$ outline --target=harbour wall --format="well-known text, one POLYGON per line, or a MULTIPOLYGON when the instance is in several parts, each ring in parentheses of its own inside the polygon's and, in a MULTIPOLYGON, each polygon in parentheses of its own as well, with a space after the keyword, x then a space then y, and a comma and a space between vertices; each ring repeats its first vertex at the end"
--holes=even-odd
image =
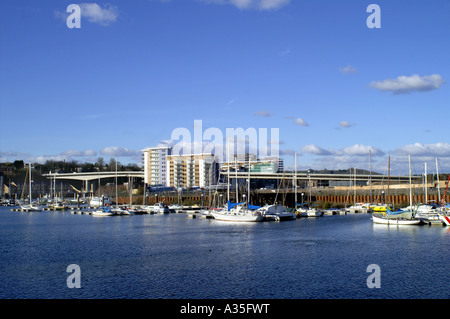
MULTIPOLYGON (((397 207, 405 206, 409 206, 409 195, 401 194, 385 195, 355 194, 348 195, 342 194, 329 194, 311 193, 311 202, 320 206, 340 206, 351 205, 356 202, 375 203, 388 203, 393 204, 397 207)), ((156 201, 171 204, 191 205, 196 204, 206 206, 210 204, 216 206, 221 206, 225 204, 226 200, 226 193, 221 197, 210 195, 206 193, 202 198, 201 194, 192 194, 180 196, 173 196, 169 195, 165 196, 162 194, 156 198, 156 196, 147 197, 146 204, 153 205, 156 201)), ((261 205, 274 203, 275 201, 285 206, 290 207, 294 206, 295 197, 293 192, 287 192, 285 193, 255 193, 251 194, 251 203, 254 205, 261 205)), ((426 196, 429 203, 438 203, 438 194, 419 194, 413 196, 413 203, 425 203, 426 196)), ((301 192, 297 192, 297 203, 309 202, 309 196, 306 192, 302 197, 301 192)), ((119 197, 119 204, 129 204, 130 200, 128 196, 119 197)), ((133 199, 133 204, 140 205, 143 203, 143 197, 133 199)), ((236 202, 234 194, 230 194, 230 200, 236 202)), ((450 193, 446 197, 446 203, 450 202, 450 193)), ((241 197, 239 201, 245 200, 241 197)), ((441 202, 444 196, 441 195, 441 202)))

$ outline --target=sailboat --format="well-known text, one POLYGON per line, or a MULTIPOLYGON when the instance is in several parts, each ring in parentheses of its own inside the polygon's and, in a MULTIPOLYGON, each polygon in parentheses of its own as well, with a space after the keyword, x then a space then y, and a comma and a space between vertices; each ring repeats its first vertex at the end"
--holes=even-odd
POLYGON ((31 167, 31 163, 29 163, 29 205, 26 205, 20 204, 21 210, 26 211, 42 211, 42 207, 36 205, 32 203, 32 186, 31 167))
POLYGON ((388 209, 390 208, 387 208, 387 210, 386 215, 380 216, 373 215, 372 218, 374 223, 382 224, 395 225, 417 225, 423 222, 419 219, 412 218, 412 213, 410 212, 393 212, 388 209))
POLYGON ((447 183, 445 192, 440 206, 438 215, 440 220, 442 221, 444 225, 449 226, 450 226, 450 206, 448 203, 445 207, 444 205, 446 198, 449 184, 450 180, 450 174, 447 181, 447 183))
MULTIPOLYGON (((249 173, 248 188, 248 194, 246 202, 236 203, 231 203, 229 199, 229 188, 230 184, 228 180, 227 190, 227 207, 221 210, 215 211, 211 211, 211 215, 218 221, 239 222, 259 222, 263 220, 261 212, 256 211, 260 206, 253 206, 249 204, 250 198, 250 158, 249 163, 248 169, 249 173)), ((228 168, 228 179, 229 179, 230 170, 229 151, 229 145, 227 140, 228 168)), ((238 197, 236 195, 236 202, 238 197)), ((237 184, 237 178, 236 181, 237 184)))
POLYGON ((117 214, 111 210, 113 209, 110 207, 100 207, 99 209, 92 212, 92 215, 95 216, 113 216, 117 214))
POLYGON ((245 202, 235 203, 228 202, 227 208, 217 211, 212 211, 211 214, 215 219, 220 221, 239 222, 257 222, 262 221, 263 217, 262 213, 253 208, 261 208, 258 206, 253 206, 249 205, 245 202))
MULTIPOLYGON (((413 217, 413 210, 401 210, 394 212, 389 209, 389 207, 386 207, 386 212, 383 214, 379 214, 373 213, 372 218, 373 222, 378 224, 397 225, 417 225, 422 223, 421 220, 413 217)), ((411 159, 409 154, 409 171, 410 193, 410 207, 412 207, 412 198, 411 175, 411 159)))
POLYGON ((287 211, 285 207, 276 203, 275 203, 271 205, 266 205, 256 210, 257 213, 261 213, 261 216, 262 214, 264 220, 273 220, 277 221, 290 220, 295 220, 297 215, 293 212, 287 211))
POLYGON ((312 207, 311 202, 311 180, 309 175, 308 173, 309 183, 308 181, 309 195, 309 205, 304 204, 296 209, 296 212, 299 217, 320 217, 324 215, 324 211, 321 210, 314 207, 312 207))

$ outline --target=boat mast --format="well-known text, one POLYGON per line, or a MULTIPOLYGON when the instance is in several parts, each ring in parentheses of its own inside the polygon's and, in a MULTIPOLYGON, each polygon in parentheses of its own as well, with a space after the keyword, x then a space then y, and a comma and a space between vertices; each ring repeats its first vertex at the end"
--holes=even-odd
POLYGON ((229 141, 227 138, 227 160, 228 164, 227 185, 227 203, 229 202, 230 198, 230 162, 229 145, 229 141))
POLYGON ((410 202, 410 210, 412 211, 413 207, 412 209, 412 189, 411 174, 412 174, 411 169, 411 158, 410 154, 408 155, 409 161, 409 178, 410 194, 409 198, 410 202))
POLYGON ((389 206, 389 197, 390 181, 390 154, 388 157, 388 182, 387 191, 387 195, 386 197, 388 201, 387 206, 389 206))
POLYGON ((371 163, 371 149, 369 149, 369 177, 370 193, 370 203, 372 204, 373 201, 372 196, 372 180, 371 163))
POLYGON ((297 153, 295 153, 295 157, 294 178, 294 208, 296 207, 297 203, 297 153))
POLYGON ((356 205, 357 200, 356 202, 356 173, 357 175, 356 170, 356 166, 354 169, 354 202, 356 205))
POLYGON ((425 162, 424 171, 425 169, 424 175, 425 173, 425 180, 424 178, 425 184, 425 204, 429 203, 428 202, 427 189, 427 162, 425 162))
POLYGON ((237 169, 237 158, 235 155, 235 176, 236 192, 236 203, 240 202, 239 201, 238 196, 238 184, 237 169))
POLYGON ((248 168, 248 188, 247 205, 247 209, 248 209, 250 201, 250 155, 249 153, 248 168))
POLYGON ((130 208, 132 208, 132 178, 133 177, 129 176, 129 188, 130 204, 130 208))
POLYGON ((115 160, 116 177, 115 175, 116 189, 116 201, 115 199, 116 204, 116 208, 118 208, 118 185, 117 170, 117 157, 115 160))
POLYGON ((440 187, 439 182, 440 184, 439 177, 438 163, 438 159, 436 157, 436 167, 437 183, 438 196, 438 200, 439 204, 441 200, 440 193, 440 187))
POLYGON ((32 203, 32 184, 31 167, 31 161, 29 164, 29 202, 31 206, 32 203))
POLYGON ((310 174, 308 174, 308 178, 309 182, 308 180, 309 188, 309 206, 311 206, 311 183, 310 174))
POLYGON ((449 174, 447 182, 445 191, 444 196, 441 203, 441 206, 443 206, 445 201, 446 201, 447 193, 448 188, 450 180, 450 174, 449 174))

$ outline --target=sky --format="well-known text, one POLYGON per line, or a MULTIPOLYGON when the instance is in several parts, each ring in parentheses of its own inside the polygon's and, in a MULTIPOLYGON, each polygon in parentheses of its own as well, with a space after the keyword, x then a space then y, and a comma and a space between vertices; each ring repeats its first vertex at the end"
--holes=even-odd
POLYGON ((450 0, 419 1, 349 0, 149 0, 92 2, 16 0, 0 2, 0 162, 19 160, 43 162, 50 159, 82 162, 115 157, 122 163, 142 163, 141 150, 147 147, 180 143, 171 134, 178 128, 188 129, 193 135, 195 123, 200 123, 203 131, 212 128, 225 133, 227 128, 279 129, 279 137, 270 144, 276 144, 287 168, 293 168, 296 152, 298 169, 344 169, 355 167, 386 173, 389 161, 392 174, 408 174, 408 153, 413 163, 413 173, 421 174, 427 161, 429 174, 434 171, 437 157, 439 172, 450 173, 450 83, 450 0), (81 9, 80 28, 69 28, 67 6, 77 3, 81 9), (366 10, 370 4, 378 4, 379 16, 371 16, 376 11, 366 10), (379 28, 369 28, 368 20, 379 23, 379 28))

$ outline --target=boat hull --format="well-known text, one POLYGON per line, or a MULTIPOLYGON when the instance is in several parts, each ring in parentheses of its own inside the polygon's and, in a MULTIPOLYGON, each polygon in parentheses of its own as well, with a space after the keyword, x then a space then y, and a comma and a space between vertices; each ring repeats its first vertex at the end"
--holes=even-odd
POLYGON ((411 220, 403 219, 385 218, 381 217, 373 216, 372 217, 373 222, 378 224, 397 225, 417 225, 421 223, 421 220, 417 219, 409 219, 411 220))
POLYGON ((447 226, 450 226, 450 216, 441 214, 439 214, 439 217, 442 222, 447 226))
POLYGON ((220 221, 237 222, 257 222, 261 221, 263 217, 260 215, 245 214, 233 213, 224 213, 215 212, 211 213, 214 218, 215 219, 220 221))

